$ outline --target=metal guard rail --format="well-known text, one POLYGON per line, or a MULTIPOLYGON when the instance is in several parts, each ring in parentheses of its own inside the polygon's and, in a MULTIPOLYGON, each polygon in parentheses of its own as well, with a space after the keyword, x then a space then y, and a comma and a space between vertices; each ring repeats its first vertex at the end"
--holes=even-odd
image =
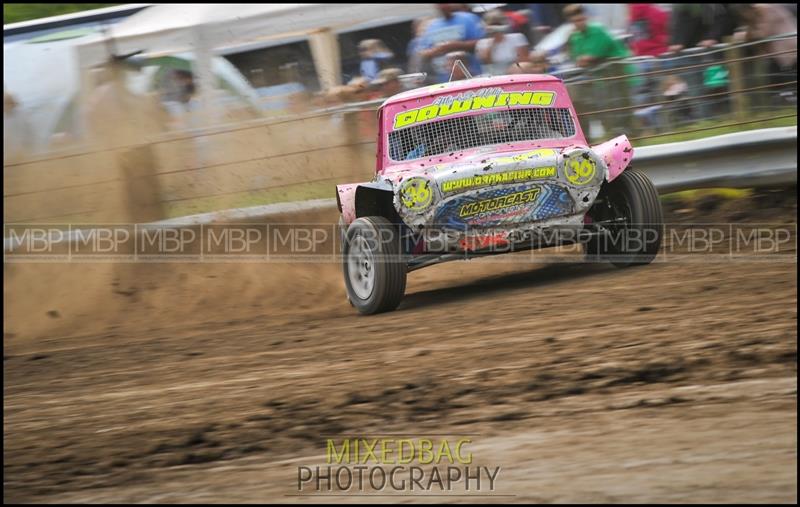
MULTIPOLYGON (((797 126, 791 126, 739 132, 689 141, 664 144, 635 148, 633 166, 647 173, 662 194, 671 192, 701 188, 722 187, 740 188, 791 185, 797 183, 797 126)), ((335 198, 308 201, 283 203, 219 211, 170 219, 143 225, 147 227, 184 227, 205 224, 265 219, 279 215, 301 211, 335 209, 336 203, 335 198)), ((10 239, 4 238, 4 252, 10 252, 15 246, 10 239)), ((63 241, 71 241, 78 237, 78 230, 66 236, 63 241)))

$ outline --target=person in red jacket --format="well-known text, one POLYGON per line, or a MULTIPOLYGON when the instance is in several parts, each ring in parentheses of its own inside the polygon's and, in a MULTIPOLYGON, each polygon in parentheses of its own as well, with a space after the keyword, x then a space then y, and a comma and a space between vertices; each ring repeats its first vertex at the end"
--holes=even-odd
POLYGON ((669 43, 669 14, 663 10, 656 4, 629 4, 629 31, 633 36, 630 43, 630 47, 636 56, 657 56, 668 51, 669 43))

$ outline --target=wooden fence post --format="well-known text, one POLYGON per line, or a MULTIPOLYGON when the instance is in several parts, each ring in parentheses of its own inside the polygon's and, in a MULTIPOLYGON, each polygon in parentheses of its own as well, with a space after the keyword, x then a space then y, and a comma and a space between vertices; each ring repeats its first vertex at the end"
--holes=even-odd
MULTIPOLYGON (((730 88, 733 106, 734 116, 739 121, 745 121, 747 118, 747 112, 749 108, 749 98, 743 93, 739 91, 746 88, 746 78, 741 61, 735 61, 730 63, 730 88)), ((742 55, 742 48, 732 44, 725 52, 725 60, 740 59, 742 55)), ((732 42, 729 36, 724 42, 732 42)))

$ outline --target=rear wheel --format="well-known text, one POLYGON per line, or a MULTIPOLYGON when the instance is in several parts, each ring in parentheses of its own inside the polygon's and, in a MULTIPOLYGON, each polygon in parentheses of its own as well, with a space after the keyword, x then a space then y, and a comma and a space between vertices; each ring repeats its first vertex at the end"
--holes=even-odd
POLYGON ((398 228, 386 219, 378 216, 358 218, 348 227, 343 244, 343 267, 345 283, 349 301, 361 314, 372 314, 395 310, 404 296, 407 276, 407 264, 401 250, 401 242, 398 228))
POLYGON ((595 226, 602 229, 603 233, 597 235, 584 245, 588 259, 608 260, 617 267, 648 264, 655 258, 660 247, 663 229, 663 216, 657 190, 647 176, 643 173, 629 168, 603 188, 589 214, 595 226))

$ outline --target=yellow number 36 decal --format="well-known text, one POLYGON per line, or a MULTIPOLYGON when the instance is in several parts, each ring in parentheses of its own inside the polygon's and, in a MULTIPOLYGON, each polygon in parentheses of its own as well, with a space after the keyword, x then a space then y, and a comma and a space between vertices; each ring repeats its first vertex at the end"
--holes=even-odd
POLYGON ((427 179, 421 178, 411 178, 405 182, 401 191, 400 195, 402 202, 407 209, 414 211, 421 211, 427 208, 432 203, 433 192, 427 179))
POLYGON ((593 180, 596 170, 595 161, 589 158, 578 157, 574 157, 567 160, 565 164, 565 175, 568 181, 575 185, 584 185, 593 180))

